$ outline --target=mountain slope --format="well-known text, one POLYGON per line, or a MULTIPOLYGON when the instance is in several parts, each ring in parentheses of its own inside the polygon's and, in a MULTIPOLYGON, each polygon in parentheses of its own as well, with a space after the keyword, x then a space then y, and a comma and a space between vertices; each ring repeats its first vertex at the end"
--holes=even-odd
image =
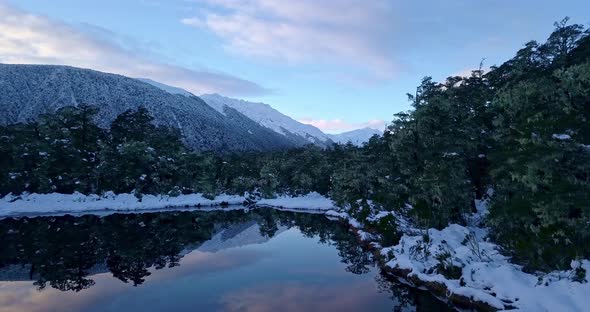
POLYGON ((288 138, 294 143, 302 145, 311 143, 319 145, 324 145, 329 144, 330 137, 314 126, 303 124, 281 113, 267 104, 261 103, 256 103, 224 97, 217 94, 206 94, 200 96, 204 101, 222 114, 226 114, 226 108, 234 109, 261 125, 270 129, 288 138))
POLYGON ((377 135, 382 135, 383 131, 378 130, 370 128, 364 128, 350 131, 338 134, 329 135, 332 140, 337 143, 345 144, 349 142, 355 145, 359 146, 363 143, 368 141, 372 136, 377 135))
POLYGON ((187 145, 196 150, 232 151, 245 150, 256 150, 261 151, 293 147, 293 143, 236 111, 224 115, 212 108, 198 97, 172 94, 151 85, 132 78, 85 69, 65 66, 35 65, 14 65, 0 64, 0 125, 22 122, 35 119, 41 114, 54 111, 62 107, 83 103, 97 106, 99 110, 96 120, 101 127, 107 127, 122 112, 144 106, 153 114, 156 124, 179 128, 187 145))

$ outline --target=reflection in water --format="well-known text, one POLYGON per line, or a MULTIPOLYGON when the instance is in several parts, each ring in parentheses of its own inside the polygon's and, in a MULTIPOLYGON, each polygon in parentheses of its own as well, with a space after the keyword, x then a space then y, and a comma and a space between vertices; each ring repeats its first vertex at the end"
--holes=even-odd
POLYGON ((98 311, 139 310, 143 311, 174 310, 270 311, 327 310, 351 311, 364 310, 390 310, 394 307, 415 309, 446 310, 445 306, 427 295, 387 281, 374 271, 372 255, 362 249, 344 225, 319 215, 290 213, 267 209, 257 209, 249 212, 238 210, 211 212, 194 211, 133 214, 115 214, 102 217, 89 215, 77 217, 72 216, 7 219, 0 220, 0 311, 98 311))

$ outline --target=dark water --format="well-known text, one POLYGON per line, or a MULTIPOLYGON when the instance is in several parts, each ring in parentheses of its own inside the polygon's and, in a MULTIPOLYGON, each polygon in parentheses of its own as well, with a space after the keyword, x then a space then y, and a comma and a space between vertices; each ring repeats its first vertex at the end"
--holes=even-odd
POLYGON ((448 311, 447 307, 426 293, 408 288, 386 280, 375 266, 371 255, 360 247, 351 233, 339 221, 330 221, 322 215, 301 214, 265 209, 258 209, 248 212, 241 210, 210 212, 195 211, 134 214, 116 214, 105 216, 72 216, 0 219, 0 311, 378 311, 448 311))

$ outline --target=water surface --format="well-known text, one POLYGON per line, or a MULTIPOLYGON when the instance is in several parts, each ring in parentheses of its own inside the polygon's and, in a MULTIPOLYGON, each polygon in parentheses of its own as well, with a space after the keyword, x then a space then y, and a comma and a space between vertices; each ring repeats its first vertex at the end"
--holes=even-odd
POLYGON ((371 255, 360 247, 354 237, 342 223, 317 215, 285 212, 269 209, 258 209, 250 211, 238 210, 210 212, 194 211, 129 214, 115 214, 104 216, 51 216, 0 220, 0 311, 391 311, 400 310, 447 311, 448 307, 428 294, 386 280, 375 266, 371 255))

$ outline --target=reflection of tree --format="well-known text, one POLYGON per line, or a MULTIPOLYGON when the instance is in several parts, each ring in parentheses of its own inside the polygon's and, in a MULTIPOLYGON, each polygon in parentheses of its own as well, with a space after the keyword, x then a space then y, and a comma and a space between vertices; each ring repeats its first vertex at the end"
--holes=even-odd
POLYGON ((364 250, 355 242, 346 242, 338 243, 339 254, 342 258, 342 262, 348 265, 346 271, 356 274, 367 274, 370 270, 369 266, 375 264, 371 257, 371 255, 364 250))
POLYGON ((256 211, 260 218, 258 221, 260 234, 267 237, 271 238, 275 235, 278 230, 277 219, 274 213, 275 209, 261 209, 256 211))
POLYGON ((0 220, 0 239, 2 243, 0 253, 0 268, 11 264, 31 266, 30 277, 38 280, 34 284, 43 290, 47 285, 65 291, 78 291, 92 286, 95 282, 86 278, 93 268, 104 266, 118 279, 138 285, 144 282, 149 273, 149 268, 160 269, 179 265, 181 251, 189 244, 196 245, 211 238, 215 222, 224 222, 223 218, 226 214, 187 213, 161 213, 124 215, 116 214, 102 218, 94 216, 71 217, 73 216, 11 219, 0 220))
POLYGON ((121 257, 116 255, 108 258, 107 263, 109 269, 115 277, 126 283, 132 281, 134 286, 140 285, 145 281, 145 277, 149 276, 151 274, 148 270, 148 265, 143 261, 139 259, 135 259, 131 257, 121 257))
POLYGON ((375 279, 380 292, 390 294, 394 306, 392 310, 395 311, 400 311, 437 312, 451 312, 456 310, 453 307, 438 300, 427 291, 415 289, 403 284, 393 278, 387 277, 383 274, 378 274, 375 279))

